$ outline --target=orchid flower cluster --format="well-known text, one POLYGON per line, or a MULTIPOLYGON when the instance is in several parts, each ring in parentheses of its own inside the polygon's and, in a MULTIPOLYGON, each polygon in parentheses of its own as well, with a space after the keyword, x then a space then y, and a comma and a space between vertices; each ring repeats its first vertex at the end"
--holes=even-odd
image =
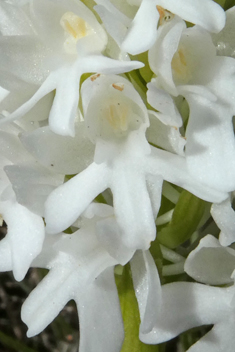
POLYGON ((235 189, 235 145, 233 119, 235 112, 235 6, 226 11, 218 4, 210 0, 0 0, 0 143, 1 147, 0 202, 1 222, 7 223, 7 234, 0 242, 0 272, 11 271, 17 281, 23 280, 30 267, 47 269, 48 273, 29 295, 22 307, 21 315, 28 328, 28 337, 38 334, 48 326, 70 300, 75 300, 78 309, 80 335, 79 352, 158 351, 158 345, 171 339, 190 329, 209 325, 206 334, 182 351, 197 352, 233 352, 235 340, 235 214, 232 206, 235 189), (138 328, 138 337, 131 334, 138 328), (136 308, 137 316, 131 313, 136 308))

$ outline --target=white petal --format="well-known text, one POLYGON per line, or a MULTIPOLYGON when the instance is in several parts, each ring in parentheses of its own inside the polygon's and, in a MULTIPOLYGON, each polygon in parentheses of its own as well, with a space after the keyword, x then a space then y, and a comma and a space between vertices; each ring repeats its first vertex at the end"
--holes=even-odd
POLYGON ((60 69, 57 73, 56 70, 53 74, 55 80, 57 80, 55 97, 53 103, 52 107, 50 111, 49 119, 49 123, 50 127, 53 132, 63 136, 70 136, 74 137, 75 135, 74 123, 77 112, 79 100, 79 90, 80 78, 83 72, 82 67, 79 71, 76 64, 72 66, 64 69, 60 69))
POLYGON ((54 74, 56 78, 58 74, 59 80, 56 87, 56 94, 50 114, 49 119, 49 124, 53 132, 62 135, 68 135, 73 136, 75 135, 74 122, 79 101, 79 90, 80 78, 83 73, 89 72, 110 73, 108 74, 117 73, 122 73, 136 68, 143 67, 142 63, 134 61, 121 61, 115 60, 99 55, 90 55, 77 60, 75 64, 67 69, 62 69, 58 72, 54 74))
MULTIPOLYGON (((155 44, 149 52, 149 61, 150 67, 160 80, 162 87, 171 94, 175 96, 178 95, 173 78, 171 62, 178 48, 182 33, 185 28, 185 24, 181 19, 176 18, 161 29, 159 31, 159 37, 155 44)), ((168 101, 170 100, 168 97, 168 101)))
POLYGON ((98 165, 93 163, 85 170, 53 191, 48 198, 45 204, 45 217, 48 233, 57 233, 67 228, 75 221, 98 194, 104 191, 109 185, 109 179, 110 177, 108 167, 104 164, 98 165))
POLYGON ((57 79, 56 74, 52 73, 52 74, 48 76, 48 77, 37 91, 29 100, 22 105, 16 110, 8 116, 5 118, 1 118, 0 120, 0 124, 9 122, 19 118, 25 115, 29 110, 33 108, 38 101, 43 97, 55 89, 57 84, 57 79))
POLYGON ((30 22, 28 18, 22 9, 18 7, 14 6, 3 1, 1 1, 0 8, 0 31, 3 36, 25 35, 28 35, 33 34, 32 24, 30 22))
POLYGON ((234 58, 226 57, 216 57, 215 62, 211 66, 210 75, 211 79, 209 83, 208 81, 207 87, 220 99, 223 104, 228 106, 231 110, 233 115, 235 112, 235 94, 234 90, 235 80, 235 62, 234 58))
POLYGON ((224 320, 216 325, 204 336, 196 343, 188 349, 188 352, 220 352, 222 351, 233 352, 234 348, 235 341, 234 336, 234 316, 231 317, 227 316, 224 320))
POLYGON ((144 174, 139 170, 134 169, 127 165, 123 164, 121 165, 116 165, 112 182, 111 187, 113 195, 115 214, 119 225, 125 234, 123 241, 127 247, 134 249, 148 249, 151 242, 155 239, 156 231, 152 208, 147 188, 144 174))
MULTIPOLYGON (((147 111, 145 106, 141 98, 135 89, 133 89, 133 85, 126 79, 120 76, 113 75, 112 72, 106 72, 110 74, 105 76, 103 75, 95 75, 84 81, 81 91, 83 104, 83 108, 85 115, 89 105, 93 98, 105 96, 108 88, 114 90, 117 88, 114 88, 115 84, 120 86, 122 90, 122 94, 138 105, 141 111, 141 115, 144 115, 144 121, 148 126, 148 120, 147 111)), ((126 68, 127 68, 129 64, 133 63, 133 61, 129 62, 124 61, 119 63, 122 65, 127 65, 126 68)), ((105 62, 111 65, 113 61, 113 64, 115 64, 115 60, 105 62)), ((138 64, 138 62, 135 63, 138 64)))
POLYGON ((107 254, 99 244, 96 238, 95 233, 92 228, 79 230, 72 235, 58 235, 54 237, 54 245, 50 238, 45 248, 47 256, 43 253, 39 256, 46 261, 44 264, 50 271, 37 287, 31 293, 23 305, 22 310, 22 320, 29 326, 28 336, 32 336, 40 332, 53 320, 68 301, 72 299, 79 303, 79 309, 82 305, 84 299, 86 303, 86 291, 89 296, 89 286, 94 282, 95 278, 107 268, 116 264, 117 262, 107 254), (47 257, 51 254, 47 247, 49 243, 52 245, 51 250, 52 258, 48 261, 47 257))
POLYGON ((72 292, 77 285, 74 281, 74 276, 70 274, 75 267, 70 263, 65 262, 63 269, 57 268, 55 270, 51 270, 35 289, 30 294, 22 306, 21 315, 22 320, 27 324, 28 328, 27 336, 31 337, 39 333, 47 327, 59 313, 63 309, 65 305, 73 296, 72 292), (65 288, 69 286, 69 290, 65 288))
POLYGON ((218 99, 216 95, 211 92, 207 87, 199 85, 182 85, 178 87, 177 87, 179 94, 182 94, 183 96, 187 96, 188 92, 190 95, 190 93, 203 97, 209 101, 210 102, 216 102, 218 99))
POLYGON ((219 240, 222 246, 228 246, 232 243, 235 242, 235 213, 231 206, 231 203, 229 197, 228 199, 221 203, 217 204, 213 204, 211 208, 211 214, 218 227, 219 227, 221 231, 220 233, 219 240))
POLYGON ((21 134, 20 139, 23 144, 34 157, 44 166, 52 171, 67 175, 72 174, 76 174, 80 172, 88 166, 92 162, 94 154, 95 148, 94 146, 86 136, 84 123, 79 122, 75 125, 76 131, 76 137, 62 136, 52 133, 48 126, 41 128, 29 133, 25 133, 21 134))
POLYGON ((31 161, 31 157, 28 153, 24 148, 20 142, 18 136, 12 133, 8 132, 0 131, 0 143, 1 155, 4 157, 9 160, 9 164, 14 163, 26 162, 27 163, 31 161))
POLYGON ((32 84, 39 85, 45 80, 48 75, 48 67, 42 64, 42 56, 45 58, 48 54, 48 50, 36 35, 17 35, 13 36, 0 36, 0 40, 1 50, 0 56, 1 70, 5 70, 16 76, 26 82, 32 84))
POLYGON ((82 59, 82 64, 84 67, 84 72, 96 72, 106 74, 118 74, 128 72, 142 67, 145 65, 141 62, 137 61, 124 61, 116 60, 103 56, 94 54, 89 56, 82 59))
POLYGON ((82 352, 93 351, 102 352, 106 351, 113 352, 120 352, 124 337, 124 333, 119 301, 112 268, 110 268, 105 271, 91 284, 87 287, 82 297, 77 296, 76 300, 79 315, 80 337, 79 351, 82 352))
POLYGON ((64 180, 64 176, 51 173, 51 172, 44 168, 34 164, 27 164, 25 165, 11 165, 5 167, 5 171, 12 184, 18 202, 26 207, 33 212, 41 216, 44 216, 44 204, 49 194, 58 186, 62 184, 64 180))
POLYGON ((0 87, 0 102, 1 102, 8 96, 10 92, 2 87, 0 87))
POLYGON ((213 1, 209 0, 187 0, 187 3, 183 0, 177 0, 177 2, 173 2, 170 0, 157 0, 158 4, 187 21, 197 24, 211 32, 217 32, 221 31, 225 24, 225 14, 221 6, 213 1))
POLYGON ((147 174, 146 176, 146 180, 148 192, 150 197, 152 208, 154 218, 156 218, 161 204, 161 196, 162 192, 163 178, 160 176, 151 175, 147 174))
POLYGON ((230 303, 233 292, 231 289, 213 287, 195 283, 176 282, 162 286, 162 306, 161 313, 159 316, 158 323, 149 334, 140 334, 140 338, 142 342, 150 344, 156 344, 164 342, 173 338, 182 332, 194 327, 216 323, 222 320, 226 320, 231 311, 230 303))
POLYGON ((222 285, 227 284, 233 282, 231 278, 232 273, 235 267, 235 251, 229 248, 222 247, 217 239, 210 235, 206 235, 200 242, 196 249, 191 252, 186 260, 184 268, 187 274, 194 278, 197 281, 208 284, 213 285, 222 285))
POLYGON ((159 114, 149 110, 150 127, 147 129, 146 134, 147 140, 151 143, 168 151, 179 155, 184 156, 184 150, 186 142, 186 139, 182 137, 180 133, 178 128, 169 126, 163 124, 159 118, 159 114))
POLYGON ((110 6, 112 6, 112 10, 115 9, 115 13, 114 13, 110 11, 105 7, 100 5, 96 5, 94 8, 100 17, 107 31, 117 43, 120 46, 126 34, 127 30, 126 24, 122 23, 123 14, 119 15, 119 12, 117 16, 118 11, 110 2, 110 6))
POLYGON ((104 247, 111 256, 117 260, 121 265, 125 265, 130 259, 133 255, 135 250, 127 248, 124 244, 125 242, 122 238, 123 234, 121 234, 121 231, 114 217, 102 220, 97 223, 97 237, 102 246, 104 247))
POLYGON ((12 269, 15 279, 18 281, 22 280, 28 271, 29 267, 33 260, 41 251, 44 238, 44 224, 42 219, 38 216, 29 211, 28 209, 13 201, 9 201, 1 204, 1 212, 5 221, 8 226, 8 230, 7 235, 5 238, 9 243, 11 250, 12 269))
POLYGON ((100 203, 96 203, 94 202, 90 204, 83 213, 82 216, 83 217, 90 219, 96 216, 99 216, 100 218, 113 217, 114 215, 113 207, 109 205, 100 203))
POLYGON ((235 142, 233 129, 231 120, 232 116, 231 112, 225 107, 223 103, 213 103, 205 98, 197 95, 188 95, 187 98, 190 108, 190 115, 186 133, 187 140, 185 153, 189 172, 199 181, 223 192, 228 192, 235 189, 235 142))
POLYGON ((234 57, 234 45, 235 25, 234 17, 235 15, 235 8, 234 6, 232 7, 226 11, 226 22, 225 26, 223 30, 216 34, 213 34, 212 37, 213 41, 217 48, 217 52, 219 56, 220 55, 230 56, 234 57))
MULTIPOLYGON (((121 7, 121 10, 125 10, 128 8, 130 11, 133 10, 133 7, 128 5, 129 4, 125 1, 117 3, 116 1, 115 6, 108 0, 98 0, 95 2, 99 5, 95 6, 94 5, 95 12, 96 10, 98 14, 101 7, 103 12, 105 8, 105 11, 109 12, 111 17, 116 19, 117 20, 121 23, 122 23, 127 27, 129 26, 131 21, 129 17, 119 10, 121 7), (97 10, 98 8, 98 12, 97 10)), ((106 27, 106 23, 104 22, 105 27, 106 27)), ((103 18, 102 21, 103 23, 103 18)))
POLYGON ((127 35, 122 44, 122 50, 127 52, 133 55, 146 51, 154 44, 157 34, 157 30, 156 30, 159 17, 159 14, 157 10, 155 1, 149 0, 142 0, 140 7, 128 31, 127 35))
POLYGON ((171 96, 168 93, 161 89, 159 89, 153 84, 155 83, 148 83, 147 86, 148 89, 147 94, 147 99, 150 105, 154 108, 160 112, 156 115, 158 117, 160 121, 166 125, 168 125, 176 127, 180 127, 182 124, 182 120, 181 116, 178 111, 171 96))
POLYGON ((163 179, 169 182, 177 185, 188 190, 190 192, 203 199, 207 201, 213 202, 220 202, 228 197, 228 193, 221 191, 219 191, 216 189, 204 184, 198 180, 188 171, 186 163, 185 158, 156 148, 151 147, 152 152, 146 161, 146 172, 147 172, 153 175, 161 175, 163 179))
POLYGON ((157 269, 153 259, 149 251, 137 251, 131 261, 131 266, 133 282, 136 296, 138 302, 141 320, 140 330, 140 334, 149 333, 157 322, 161 308, 161 302, 162 298, 161 291, 161 285, 157 269))

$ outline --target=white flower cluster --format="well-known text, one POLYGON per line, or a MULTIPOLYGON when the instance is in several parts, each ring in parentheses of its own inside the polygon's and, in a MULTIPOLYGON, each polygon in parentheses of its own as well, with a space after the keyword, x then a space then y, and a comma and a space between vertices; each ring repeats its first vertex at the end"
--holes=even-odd
POLYGON ((0 143, 1 147, 0 196, 0 213, 8 228, 7 235, 0 242, 0 271, 12 271, 16 280, 22 280, 30 267, 45 268, 50 271, 28 297, 22 307, 22 320, 27 324, 29 337, 40 333, 58 314, 69 300, 73 299, 77 304, 80 330, 79 352, 120 352, 124 338, 124 331, 117 289, 114 278, 114 268, 130 262, 133 283, 141 320, 138 337, 146 344, 158 344, 169 340, 190 328, 212 324, 213 328, 187 351, 194 352, 233 352, 235 339, 235 270, 235 214, 232 208, 233 194, 235 190, 235 144, 233 122, 235 105, 235 7, 226 12, 213 0, 96 0, 94 5, 90 0, 0 0, 0 143), (183 273, 191 280, 171 282, 161 286, 158 270, 155 263, 159 258, 150 255, 151 243, 156 243, 156 224, 160 226, 159 240, 163 258, 174 264, 163 265, 162 276, 183 273), (185 194, 206 207, 197 222, 198 211, 190 215, 185 194), (199 233, 199 228, 212 216, 220 231, 219 239, 206 227, 199 233), (179 217, 179 227, 175 226, 169 242, 166 229, 173 224, 182 204, 185 208, 179 217), (157 218, 162 197, 173 206, 157 218), (177 248, 188 238, 191 244, 187 249, 184 256, 177 248), (194 221, 195 227, 188 237, 180 238, 194 221))

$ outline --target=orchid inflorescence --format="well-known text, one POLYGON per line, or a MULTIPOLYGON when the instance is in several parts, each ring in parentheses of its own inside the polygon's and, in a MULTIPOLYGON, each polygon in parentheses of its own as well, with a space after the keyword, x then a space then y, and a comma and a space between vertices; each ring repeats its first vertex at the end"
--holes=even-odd
POLYGON ((235 185, 235 144, 233 118, 235 111, 235 6, 226 11, 213 0, 55 0, 0 0, 0 140, 1 150, 0 205, 1 221, 7 223, 7 234, 0 242, 0 272, 11 271, 17 281, 22 281, 30 268, 43 268, 49 271, 23 303, 21 317, 28 327, 28 338, 38 334, 48 326, 71 299, 77 304, 80 331, 79 352, 161 351, 157 346, 192 328, 211 327, 188 347, 178 341, 178 351, 201 352, 234 352, 235 330, 235 214, 233 208, 235 185), (138 322, 131 312, 137 307, 138 322))

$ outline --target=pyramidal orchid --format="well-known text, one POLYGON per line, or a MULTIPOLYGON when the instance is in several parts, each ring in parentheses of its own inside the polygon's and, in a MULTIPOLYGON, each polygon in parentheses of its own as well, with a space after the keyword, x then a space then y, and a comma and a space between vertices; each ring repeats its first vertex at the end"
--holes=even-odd
MULTIPOLYGON (((20 318, 27 326, 32 349, 90 352, 165 352, 169 351, 210 352, 233 352, 235 319, 234 307, 235 247, 235 150, 234 127, 235 103, 235 10, 235 1, 191 0, 20 0, 2 0, 0 6, 0 273, 12 281, 6 272, 12 272, 24 292, 20 318), (66 304, 73 300, 75 304, 72 309, 77 309, 78 327, 68 324, 66 304), (40 334, 50 325, 48 338, 40 334), (76 345, 74 340, 79 330, 79 337, 76 345)), ((1 318, 0 344, 27 351, 25 332, 11 319, 12 328, 24 341, 9 337, 10 323, 1 318)), ((6 317, 14 305, 0 304, 6 317)), ((3 279, 0 284, 0 295, 9 291, 3 279)))

